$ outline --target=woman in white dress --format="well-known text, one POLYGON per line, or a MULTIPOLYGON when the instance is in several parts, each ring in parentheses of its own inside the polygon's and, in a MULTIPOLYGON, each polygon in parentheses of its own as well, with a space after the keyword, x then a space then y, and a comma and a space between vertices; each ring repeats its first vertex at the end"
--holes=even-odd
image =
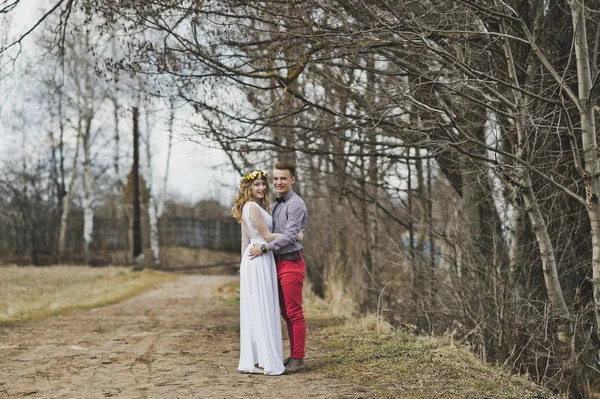
POLYGON ((240 356, 238 371, 242 373, 258 373, 268 375, 281 375, 284 371, 280 313, 276 265, 271 252, 250 260, 247 250, 255 243, 262 244, 275 239, 279 235, 271 233, 272 219, 269 210, 270 195, 267 172, 259 170, 246 174, 240 182, 239 191, 235 198, 232 213, 241 225, 242 231, 242 258, 240 266, 240 356))

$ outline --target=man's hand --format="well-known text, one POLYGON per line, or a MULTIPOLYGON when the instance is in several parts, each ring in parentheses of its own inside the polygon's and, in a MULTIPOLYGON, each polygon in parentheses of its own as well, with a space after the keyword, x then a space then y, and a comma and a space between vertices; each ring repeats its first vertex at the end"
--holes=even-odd
POLYGON ((262 255, 263 253, 258 244, 254 244, 251 248, 249 252, 249 255, 250 259, 254 259, 255 258, 262 255))

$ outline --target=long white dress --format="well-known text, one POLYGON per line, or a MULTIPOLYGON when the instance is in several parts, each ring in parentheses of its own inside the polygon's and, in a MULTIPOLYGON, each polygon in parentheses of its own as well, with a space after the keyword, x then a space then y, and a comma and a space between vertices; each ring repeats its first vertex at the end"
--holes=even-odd
POLYGON ((261 244, 266 242, 259 233, 250 220, 250 208, 255 205, 261 212, 270 230, 272 226, 272 216, 256 203, 248 201, 243 208, 243 220, 248 228, 247 234, 251 240, 243 252, 240 267, 240 359, 237 371, 273 375, 278 375, 284 373, 283 354, 278 287, 276 267, 273 254, 269 252, 253 259, 249 259, 248 252, 254 243, 261 244), (255 364, 261 367, 256 369, 255 364))

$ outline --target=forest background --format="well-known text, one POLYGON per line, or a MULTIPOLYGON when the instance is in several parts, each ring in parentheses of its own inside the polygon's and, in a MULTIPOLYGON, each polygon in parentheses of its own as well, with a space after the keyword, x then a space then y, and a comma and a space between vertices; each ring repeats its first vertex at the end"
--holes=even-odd
POLYGON ((22 0, 0 1, 4 29, 0 43, 0 90, 6 94, 23 51, 23 43, 32 36, 36 51, 26 71, 34 84, 16 86, 27 102, 2 95, 3 134, 23 139, 24 125, 35 126, 35 134, 22 141, 21 153, 2 163, 0 182, 0 226, 2 237, 12 237, 1 251, 25 251, 34 263, 43 246, 47 259, 63 263, 66 253, 91 262, 98 217, 124 224, 117 235, 129 243, 130 156, 134 108, 139 109, 145 182, 142 188, 153 263, 160 263, 161 220, 167 210, 165 184, 153 176, 170 176, 152 162, 152 130, 166 131, 167 142, 186 139, 220 149, 237 175, 282 159, 299 165, 297 190, 307 202, 310 222, 305 245, 311 288, 345 314, 375 313, 394 324, 461 338, 483 359, 528 374, 553 389, 585 399, 598 390, 600 299, 600 156, 598 149, 600 2, 568 0, 488 1, 391 1, 337 0, 280 2, 175 0, 135 1, 59 0, 29 7, 40 15, 16 35, 10 27, 18 10, 28 5, 22 0), (80 245, 68 248, 68 234, 82 237, 80 245), (82 225, 76 234, 69 223, 82 225))

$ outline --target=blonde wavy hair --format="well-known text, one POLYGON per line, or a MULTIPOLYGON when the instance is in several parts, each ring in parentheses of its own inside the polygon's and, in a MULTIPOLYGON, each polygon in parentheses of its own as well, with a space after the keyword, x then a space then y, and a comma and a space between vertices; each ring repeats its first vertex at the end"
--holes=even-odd
POLYGON ((242 210, 244 205, 248 202, 254 200, 252 193, 252 187, 255 180, 264 180, 266 185, 266 190, 264 198, 261 201, 257 202, 263 209, 270 213, 270 186, 268 180, 268 173, 259 170, 247 174, 241 179, 239 189, 234 199, 234 205, 231 210, 233 216, 240 224, 242 220, 242 210))

